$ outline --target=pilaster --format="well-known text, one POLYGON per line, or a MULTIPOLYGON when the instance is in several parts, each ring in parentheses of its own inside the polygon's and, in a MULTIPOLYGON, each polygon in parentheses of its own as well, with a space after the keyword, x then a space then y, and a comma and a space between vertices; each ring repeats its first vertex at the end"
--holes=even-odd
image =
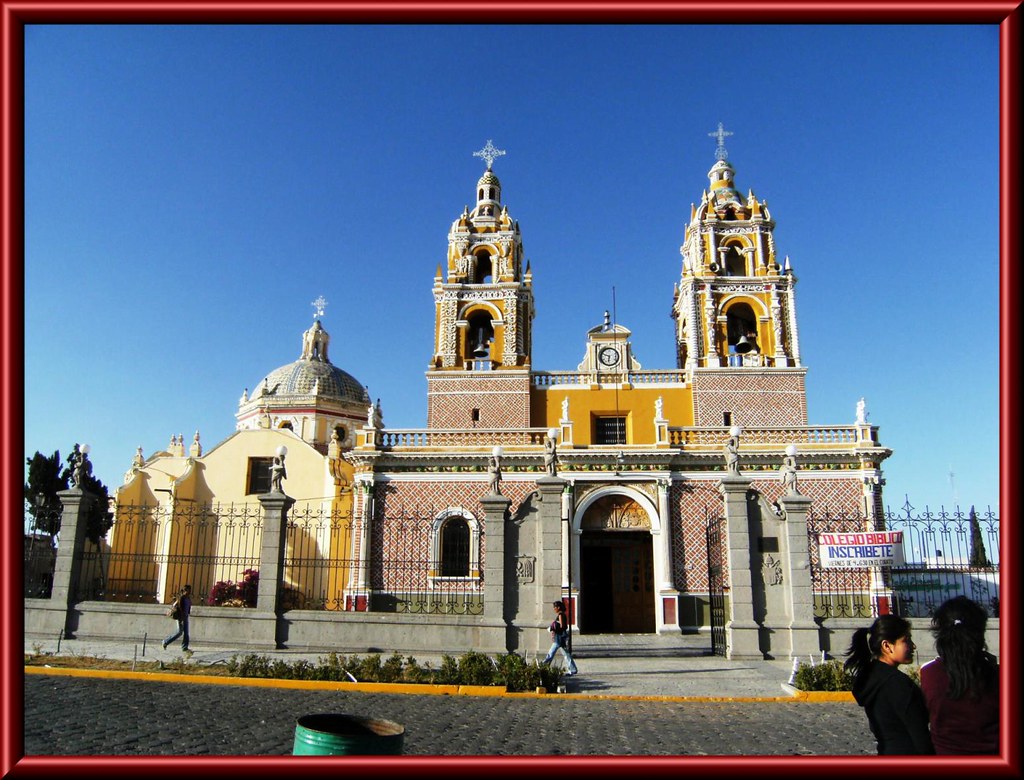
POLYGON ((81 577, 82 557, 86 535, 86 517, 98 499, 95 495, 76 487, 56 493, 62 505, 60 541, 56 554, 51 595, 46 601, 44 618, 36 623, 40 633, 56 634, 63 629, 65 636, 73 637, 76 626, 74 615, 74 606, 78 599, 77 591, 81 577))
POLYGON ((287 526, 287 512, 295 500, 279 491, 258 496, 263 508, 263 527, 260 560, 260 576, 257 595, 257 601, 253 617, 254 622, 253 629, 255 643, 273 649, 282 644, 278 621, 279 596, 284 567, 285 537, 287 526))
MULTIPOLYGON (((509 607, 506 603, 506 581, 508 574, 506 543, 506 526, 510 501, 504 496, 497 494, 487 494, 480 499, 484 510, 485 520, 486 558, 484 580, 484 618, 490 626, 504 626, 506 630, 505 645, 507 651, 515 650, 510 625, 512 616, 509 607)), ((514 565, 510 574, 514 577, 515 572, 514 565)))
POLYGON ((536 613, 533 617, 545 631, 544 638, 546 642, 546 628, 549 622, 550 604, 562 598, 562 587, 564 572, 562 549, 562 494, 568 482, 556 476, 544 476, 537 479, 537 486, 540 494, 539 511, 537 516, 538 528, 537 541, 539 584, 536 613))
POLYGON ((670 481, 666 479, 659 479, 657 484, 658 490, 658 499, 659 529, 656 534, 652 528, 655 557, 655 569, 657 577, 658 609, 656 616, 656 627, 659 632, 675 632, 679 630, 678 615, 678 591, 673 584, 671 540, 671 512, 669 500, 670 481))
POLYGON ((783 536, 786 546, 791 598, 791 622, 789 626, 792 657, 815 655, 820 651, 819 628, 814 619, 813 592, 808 544, 807 519, 812 500, 802 495, 784 495, 780 500, 784 515, 785 532, 783 536))
POLYGON ((727 474, 718 485, 723 496, 728 538, 727 550, 729 571, 729 614, 726 624, 728 655, 729 659, 763 659, 759 641, 759 627, 753 616, 753 586, 751 572, 751 538, 747 505, 747 494, 752 480, 744 476, 727 474))

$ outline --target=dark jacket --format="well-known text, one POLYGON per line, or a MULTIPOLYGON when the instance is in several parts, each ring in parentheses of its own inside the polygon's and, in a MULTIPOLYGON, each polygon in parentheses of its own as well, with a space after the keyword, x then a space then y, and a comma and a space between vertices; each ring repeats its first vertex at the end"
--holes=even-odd
POLYGON ((999 688, 997 680, 986 690, 977 695, 969 693, 955 700, 948 696, 950 683, 948 674, 940 657, 921 667, 922 690, 930 716, 932 739, 938 754, 994 754, 999 752, 999 688))
POLYGON ((870 728, 876 739, 879 754, 909 755, 914 754, 935 754, 930 737, 928 715, 923 694, 916 684, 896 667, 874 660, 857 678, 853 687, 854 699, 864 708, 868 718, 870 728))
POLYGON ((566 646, 569 634, 569 628, 567 619, 564 612, 558 612, 549 627, 549 630, 553 636, 554 640, 558 642, 562 647, 566 646))

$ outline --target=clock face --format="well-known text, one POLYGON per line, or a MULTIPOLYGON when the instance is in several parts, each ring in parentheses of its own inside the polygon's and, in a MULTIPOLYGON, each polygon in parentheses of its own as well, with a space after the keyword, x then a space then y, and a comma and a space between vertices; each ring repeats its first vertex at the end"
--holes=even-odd
POLYGON ((599 359, 602 364, 611 367, 617 365, 620 359, 620 355, 618 350, 612 347, 603 347, 599 353, 599 359))

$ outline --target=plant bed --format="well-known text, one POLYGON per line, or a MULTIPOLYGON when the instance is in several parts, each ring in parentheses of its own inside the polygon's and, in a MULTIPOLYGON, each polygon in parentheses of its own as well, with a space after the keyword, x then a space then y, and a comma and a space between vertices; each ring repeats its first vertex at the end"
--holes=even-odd
MULTIPOLYGON (((843 662, 837 659, 831 659, 818 664, 801 663, 797 669, 792 686, 786 685, 800 692, 852 692, 853 676, 843 668, 843 662)), ((918 667, 908 667, 899 670, 920 686, 920 671, 918 667)))
POLYGON ((429 663, 420 665, 414 657, 395 654, 383 659, 379 654, 346 656, 333 653, 321 657, 314 663, 307 660, 288 661, 257 654, 233 656, 225 662, 212 665, 179 658, 169 662, 148 660, 135 662, 83 656, 48 655, 39 653, 24 654, 24 666, 99 670, 174 673, 226 677, 399 684, 448 685, 467 687, 503 687, 509 692, 533 692, 540 688, 555 691, 562 674, 561 670, 528 662, 518 654, 506 654, 492 658, 484 654, 470 651, 460 657, 444 656, 441 665, 435 669, 429 663))

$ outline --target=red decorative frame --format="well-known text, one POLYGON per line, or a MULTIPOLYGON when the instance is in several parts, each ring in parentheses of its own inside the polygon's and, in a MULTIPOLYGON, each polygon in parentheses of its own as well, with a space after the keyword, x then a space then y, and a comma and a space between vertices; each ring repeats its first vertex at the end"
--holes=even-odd
MULTIPOLYGON (((1021 0, 839 0, 739 1, 629 0, 309 0, 106 0, 0 0, 0 88, 2 96, 0 167, 2 235, 0 266, 0 442, 3 452, 0 485, 4 521, 0 527, 0 653, 0 773, 14 777, 75 775, 121 777, 243 772, 251 776, 339 773, 338 759, 306 758, 181 757, 177 758, 23 757, 21 557, 19 523, 23 452, 23 386, 21 372, 23 345, 23 49, 25 24, 124 23, 488 23, 511 22, 773 23, 1000 24, 1000 220, 1001 224, 1000 337, 1005 346, 1020 338, 1018 269, 1013 259, 1020 246, 1020 140, 1021 0)), ((1003 659, 1002 757, 950 759, 801 757, 696 757, 454 758, 345 758, 343 771, 352 776, 396 770, 421 777, 512 776, 558 767, 559 773, 608 775, 641 771, 649 776, 738 771, 788 777, 894 771, 910 774, 1021 776, 1020 741, 1012 735, 1020 723, 1018 575, 1012 559, 1002 570, 1003 611, 1000 654, 1003 659)), ((1000 414, 1003 430, 1000 445, 1000 489, 1002 548, 1015 550, 1017 494, 1011 488, 1018 455, 1010 432, 1017 431, 1020 384, 1006 357, 1000 372, 1000 414)))

